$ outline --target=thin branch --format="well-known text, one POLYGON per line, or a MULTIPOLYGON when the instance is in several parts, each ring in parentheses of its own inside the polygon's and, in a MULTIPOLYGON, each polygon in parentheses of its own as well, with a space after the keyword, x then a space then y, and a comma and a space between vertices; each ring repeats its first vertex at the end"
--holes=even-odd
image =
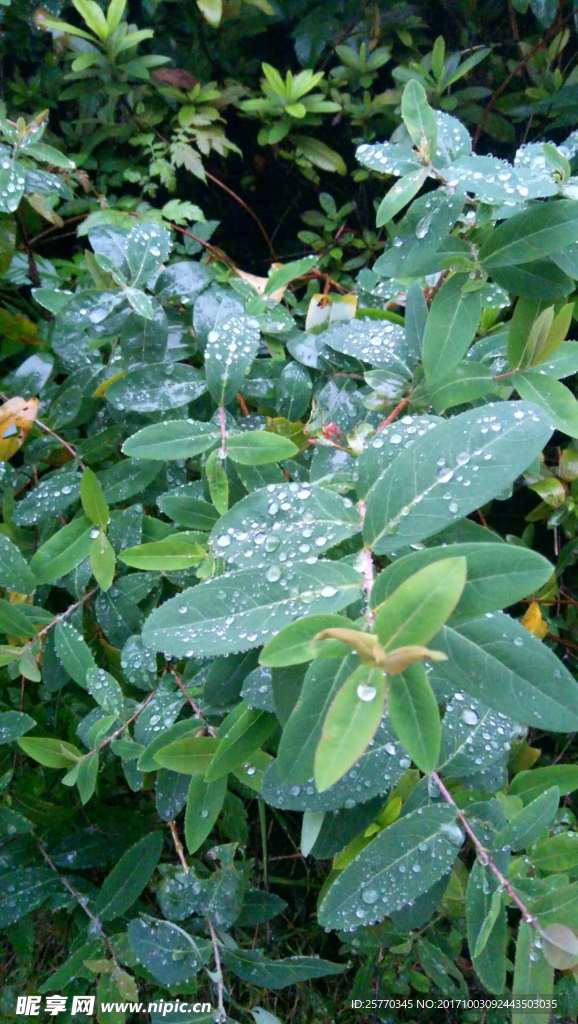
POLYGON ((219 178, 210 172, 205 170, 206 177, 236 201, 241 207, 252 219, 257 226, 266 244, 272 259, 275 259, 275 252, 270 238, 262 222, 256 213, 245 200, 219 178))
POLYGON ((189 866, 186 857, 182 843, 178 834, 177 826, 175 820, 171 820, 168 824, 175 850, 180 863, 185 873, 188 874, 189 870, 189 866))
POLYGON ((153 690, 137 708, 133 714, 116 730, 103 739, 100 743, 91 753, 98 753, 112 743, 116 739, 125 732, 128 727, 137 719, 145 708, 152 700, 156 693, 156 690, 153 690))
POLYGON ((224 1004, 224 986, 222 969, 218 939, 212 921, 207 916, 207 922, 212 944, 215 967, 214 975, 217 988, 217 1001, 216 1022, 224 1022, 227 1018, 227 1013, 224 1004))
POLYGON ((57 624, 65 619, 77 609, 89 601, 94 595, 98 593, 99 588, 95 587, 89 591, 81 598, 76 602, 68 607, 65 611, 57 615, 44 627, 35 635, 31 642, 32 643, 48 634, 57 624))
POLYGON ((406 396, 400 400, 394 408, 384 420, 380 422, 376 432, 380 432, 388 427, 393 422, 397 419, 410 403, 411 399, 411 396, 406 396))

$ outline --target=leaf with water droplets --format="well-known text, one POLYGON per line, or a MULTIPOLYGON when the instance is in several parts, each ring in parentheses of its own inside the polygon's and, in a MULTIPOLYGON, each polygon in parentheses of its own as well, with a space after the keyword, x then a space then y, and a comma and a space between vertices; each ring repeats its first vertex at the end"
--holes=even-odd
POLYGON ((5 872, 0 876, 0 927, 5 928, 29 914, 39 906, 50 896, 59 891, 61 884, 56 874, 47 867, 27 867, 5 872))
POLYGON ((437 766, 440 751, 441 737, 441 729, 438 706, 423 665, 417 663, 408 667, 404 673, 396 675, 389 682, 387 703, 391 727, 416 766, 425 773, 431 773, 437 766))
POLYGON ((504 402, 486 405, 451 418, 414 443, 410 453, 402 452, 377 480, 368 494, 364 533, 365 542, 377 553, 385 554, 433 535, 457 519, 463 517, 495 497, 516 479, 542 449, 552 432, 552 426, 542 409, 525 402, 504 402))
POLYGON ((245 761, 265 742, 276 728, 277 722, 274 716, 262 710, 250 707, 242 701, 227 715, 219 731, 219 744, 204 777, 206 782, 213 782, 234 771, 245 761))
POLYGON ((191 458, 213 447, 219 442, 220 431, 214 424, 191 420, 170 420, 142 428, 125 441, 122 449, 124 453, 135 458, 163 461, 191 458))
POLYGON ((357 762, 369 745, 378 729, 383 713, 386 696, 386 683, 383 671, 363 665, 357 668, 338 690, 329 707, 323 721, 321 735, 316 749, 314 763, 314 777, 318 792, 323 792, 336 783, 357 762))
POLYGON ((413 360, 408 353, 404 327, 399 324, 385 320, 375 321, 353 320, 347 323, 331 326, 321 336, 324 344, 337 351, 366 363, 373 367, 390 370, 406 378, 411 378, 413 360))
POLYGON ((126 240, 126 260, 130 273, 130 283, 133 288, 152 287, 157 279, 163 264, 169 257, 171 245, 170 232, 163 226, 154 222, 141 222, 131 230, 126 240))
POLYGON ((36 724, 34 719, 27 714, 15 711, 7 711, 5 712, 0 712, 0 744, 9 743, 25 734, 36 724))
POLYGON ((246 431, 230 435, 227 440, 226 449, 229 456, 233 461, 242 465, 255 466, 265 465, 290 458, 298 454, 299 449, 290 439, 269 431, 246 431))
POLYGON ((466 274, 454 274, 443 285, 434 298, 426 321, 422 347, 422 360, 428 384, 451 377, 453 371, 465 355, 470 344, 473 340, 480 320, 481 308, 480 293, 475 291, 464 291, 464 285, 468 279, 466 274))
POLYGON ((128 922, 128 941, 130 949, 138 964, 142 965, 159 983, 168 988, 191 981, 210 956, 210 943, 205 940, 196 938, 176 924, 145 915, 128 922))
POLYGON ((250 569, 228 574, 205 582, 164 603, 149 616, 143 630, 144 643, 150 648, 172 654, 202 657, 237 652, 259 646, 286 624, 310 612, 339 611, 357 599, 361 586, 360 574, 344 563, 321 561, 312 566, 299 562, 283 571, 279 579, 272 581, 265 579, 262 571, 250 569))
POLYGON ((439 763, 445 777, 462 779, 485 770, 498 762, 505 764, 508 759, 512 742, 520 733, 520 726, 514 721, 458 690, 447 703, 442 728, 442 748, 439 763))
POLYGON ((67 621, 57 623, 54 633, 56 653, 62 665, 70 677, 81 686, 85 688, 87 673, 97 667, 91 651, 80 633, 67 621))
POLYGON ((201 775, 193 775, 190 782, 187 797, 185 817, 185 838, 188 852, 192 854, 198 850, 210 834, 221 812, 227 791, 227 780, 226 775, 214 781, 207 782, 201 775))
POLYGON ((35 577, 17 546, 4 534, 0 534, 0 586, 24 594, 32 593, 36 585, 35 577))
POLYGON ((242 314, 232 314, 215 324, 209 332, 205 352, 205 369, 207 386, 212 397, 219 406, 226 406, 239 390, 256 356, 260 341, 259 323, 255 318, 242 314))
MULTIPOLYGON (((495 994, 499 994, 503 991, 506 979, 506 952, 508 935, 506 911, 497 879, 477 860, 473 865, 468 881, 466 896, 466 917, 468 944, 475 970, 485 987, 495 994)), ((507 874, 508 854, 500 854, 499 859, 494 852, 494 859, 498 859, 498 866, 507 874)))
POLYGON ((507 825, 496 835, 496 845, 502 847, 506 845, 517 851, 526 849, 546 833, 554 821, 558 810, 560 799, 560 791, 557 786, 552 786, 533 800, 519 811, 507 825))
POLYGON ((165 572, 188 568, 197 564, 205 557, 206 551, 204 544, 205 538, 203 534, 192 532, 182 532, 169 535, 160 540, 139 545, 123 550, 119 556, 119 560, 125 564, 134 568, 149 571, 161 571, 165 572))
POLYGON ((232 972, 246 982, 261 988, 276 990, 314 978, 340 974, 347 969, 348 964, 336 964, 318 957, 296 956, 278 960, 268 959, 258 950, 237 949, 233 950, 223 950, 223 958, 226 965, 232 972))
POLYGON ((38 485, 27 492, 21 500, 17 502, 14 512, 14 520, 17 525, 22 526, 34 525, 46 519, 54 519, 78 500, 80 492, 80 474, 75 470, 62 470, 51 473, 44 477, 38 485))
POLYGON ((411 903, 447 873, 454 862, 459 848, 452 836, 456 815, 455 808, 443 805, 416 809, 385 829, 348 865, 324 894, 319 907, 319 922, 325 927, 348 930, 378 922, 395 911, 411 903))
POLYGON ((16 210, 24 193, 26 185, 26 176, 21 166, 17 163, 4 156, 0 162, 0 213, 9 213, 16 210))
MULTIPOLYGON (((533 997, 545 1001, 552 995, 554 987, 554 968, 546 960, 543 954, 541 937, 535 927, 524 920, 520 920, 517 936, 512 994, 513 998, 527 999, 533 997)), ((547 1024, 551 1019, 550 1009, 538 1010, 534 1009, 530 1012, 521 1008, 513 1011, 511 1024, 547 1024)))
POLYGON ((543 259, 564 249, 578 241, 578 202, 571 200, 560 200, 552 203, 538 204, 506 220, 489 234, 480 251, 480 261, 490 270, 496 268, 513 266, 543 259))
POLYGON ((201 373, 197 368, 181 363, 159 363, 131 369, 127 374, 114 382, 106 391, 106 398, 116 410, 143 413, 163 411, 182 407, 197 399, 207 390, 201 373))
POLYGON ((361 527, 359 515, 350 500, 318 486, 293 482, 269 485, 254 492, 239 502, 221 518, 212 531, 210 542, 214 553, 229 562, 245 567, 270 566, 267 578, 273 581, 282 577, 284 565, 290 566, 293 561, 316 561, 321 554, 359 531, 361 527))
POLYGON ((489 617, 474 619, 455 628, 444 626, 436 639, 436 646, 446 654, 448 659, 442 666, 441 675, 462 690, 499 712, 525 724, 552 731, 566 732, 578 729, 578 686, 569 671, 550 649, 509 616, 501 613, 490 613, 489 617))

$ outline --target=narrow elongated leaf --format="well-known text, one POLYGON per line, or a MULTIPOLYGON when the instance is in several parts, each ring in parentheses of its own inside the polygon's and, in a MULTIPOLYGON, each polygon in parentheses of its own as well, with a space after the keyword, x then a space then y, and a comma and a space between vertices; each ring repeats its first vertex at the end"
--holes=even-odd
MULTIPOLYGON (((521 919, 518 928, 512 996, 526 998, 534 996, 546 999, 552 994, 554 985, 554 968, 548 964, 544 957, 539 933, 529 924, 521 919)), ((551 1009, 533 1009, 529 1012, 522 1008, 514 1009, 512 1016, 512 1024, 547 1024, 551 1018, 551 1009)))
POLYGON ((502 846, 509 845, 515 850, 521 850, 525 849, 543 835, 553 822, 558 809, 560 798, 560 791, 556 786, 552 786, 525 806, 496 837, 496 845, 502 846))
POLYGON ((461 414, 442 424, 414 443, 410 453, 401 453, 376 482, 368 494, 364 533, 365 542, 377 553, 387 553, 429 537, 494 497, 514 481, 542 449, 552 431, 549 419, 539 407, 523 402, 493 404, 461 414))
POLYGON ((188 775, 204 775, 214 755, 218 745, 218 740, 212 737, 192 736, 187 735, 168 744, 157 751, 154 755, 154 759, 157 764, 172 771, 188 775))
POLYGON ((57 623, 55 630, 55 647, 57 655, 63 666, 74 681, 84 687, 88 671, 97 667, 91 651, 81 635, 68 621, 57 623))
POLYGON ((538 405, 545 409, 558 430, 562 431, 572 437, 578 437, 578 402, 569 388, 559 381, 553 379, 542 372, 536 370, 515 374, 512 379, 512 383, 521 397, 538 405))
POLYGON ((137 842, 123 855, 102 884, 94 903, 94 910, 103 921, 111 920, 124 914, 135 902, 149 881, 160 858, 163 842, 162 832, 153 832, 137 842))
POLYGON ((49 768, 70 768, 81 756, 81 751, 73 745, 65 741, 48 737, 29 737, 23 736, 18 741, 18 745, 23 752, 40 764, 49 768))
POLYGON ((440 805, 414 811, 406 815, 380 833, 343 871, 323 896, 319 908, 319 921, 325 927, 349 929, 378 922, 416 899, 449 871, 456 857, 463 838, 461 831, 456 825, 454 808, 440 805))
POLYGON ((445 625, 436 639, 436 647, 445 652, 448 659, 443 665, 442 674, 458 688, 464 690, 485 704, 524 724, 562 732, 578 729, 578 685, 566 668, 546 646, 515 621, 503 614, 497 613, 488 618, 474 619, 455 628, 445 625))
POLYGON ((235 770, 257 750, 273 732, 276 726, 276 718, 264 711, 252 708, 241 702, 226 718, 221 728, 219 744, 212 760, 205 774, 205 781, 213 782, 235 770))
POLYGON ((214 781, 208 782, 203 779, 201 775, 193 775, 190 782, 187 797, 185 817, 185 838, 188 851, 192 854, 196 852, 211 832, 221 812, 227 790, 227 781, 225 776, 214 781))
POLYGON ((555 786, 559 791, 561 797, 578 790, 578 765, 570 764, 561 765, 552 765, 518 773, 512 781, 511 790, 512 794, 520 797, 526 806, 532 802, 548 788, 555 786))
POLYGON ((98 527, 102 529, 106 528, 110 519, 110 515, 107 503, 100 483, 95 473, 91 469, 86 468, 83 473, 80 484, 80 497, 84 512, 88 519, 98 527))
MULTIPOLYGON (((451 548, 452 558, 465 558, 467 563, 467 578, 460 598, 451 616, 451 622, 461 621, 512 605, 542 587, 553 574, 553 566, 537 552, 520 546, 501 543, 473 543, 454 543, 451 548)), ((449 549, 443 545, 412 553, 395 561, 378 575, 371 593, 371 606, 376 608, 403 583, 425 566, 447 559, 449 549)))
POLYGON ((266 958, 260 951, 239 948, 234 951, 230 950, 223 950, 224 962, 231 972, 250 984, 276 990, 314 978, 341 974, 346 968, 346 964, 338 964, 316 957, 298 956, 275 960, 266 958))
POLYGON ((377 608, 375 618, 375 631, 382 647, 387 651, 403 646, 412 644, 425 645, 435 636, 454 610, 462 593, 466 579, 466 558, 458 557, 430 563, 402 582, 377 608))
POLYGON ((377 228, 386 224, 409 203, 420 190, 428 175, 427 169, 422 168, 410 172, 393 185, 381 201, 377 210, 376 221, 377 228))
POLYGON ((360 575, 349 566, 342 563, 321 561, 316 564, 297 563, 283 571, 280 580, 268 581, 259 570, 242 570, 201 584, 168 601, 153 612, 145 622, 143 637, 146 646, 169 653, 182 655, 190 652, 198 657, 246 650, 261 644, 288 623, 310 612, 339 611, 357 598, 361 583, 360 575))
POLYGON ((436 768, 439 757, 441 741, 441 727, 437 703, 423 666, 415 663, 403 673, 390 679, 388 691, 388 709, 390 722, 394 732, 416 765, 425 773, 429 773, 436 768))
POLYGON ((125 549, 119 556, 120 561, 134 568, 151 571, 171 571, 188 568, 200 562, 207 553, 203 543, 204 539, 203 534, 182 532, 170 535, 160 540, 125 549))
POLYGON ((229 437, 227 441, 227 453, 233 461, 243 465, 255 466, 264 465, 290 458, 297 455, 299 449, 291 440, 274 433, 266 431, 247 431, 229 437))
POLYGON ((479 323, 481 308, 480 292, 463 292, 463 287, 467 280, 466 275, 456 274, 449 278, 434 298, 426 323, 423 340, 422 357, 426 378, 429 384, 451 377, 454 369, 460 363, 475 335, 479 323))
POLYGON ((497 881, 477 860, 472 869, 468 883, 466 895, 466 917, 468 944, 476 972, 485 986, 493 993, 500 994, 504 988, 506 977, 506 950, 508 934, 505 908, 497 881))
POLYGON ((30 566, 39 584, 53 582, 70 572, 89 556, 90 549, 93 539, 91 535, 93 528, 89 520, 85 516, 80 516, 59 530, 39 547, 31 559, 30 566))
POLYGON ((402 96, 401 108, 404 124, 416 148, 423 153, 426 152, 431 159, 436 151, 437 135, 437 122, 435 113, 429 105, 424 87, 418 80, 412 78, 405 87, 402 96))
POLYGON ((326 714, 314 761, 314 777, 318 791, 323 792, 338 781, 356 763, 367 748, 378 728, 383 714, 386 695, 386 684, 384 672, 362 665, 353 672, 336 694, 326 714))

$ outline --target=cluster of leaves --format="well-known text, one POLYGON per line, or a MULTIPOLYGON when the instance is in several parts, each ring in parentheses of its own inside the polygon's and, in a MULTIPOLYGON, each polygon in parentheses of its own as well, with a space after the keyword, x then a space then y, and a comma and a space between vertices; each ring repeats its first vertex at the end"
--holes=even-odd
MULTIPOLYGON (((20 994, 96 995, 99 1024, 123 1024, 126 1015, 102 1007, 110 1001, 205 1000, 215 1008, 199 1020, 267 1024, 299 1019, 320 1024, 374 991, 400 999, 400 1020, 416 1021, 408 996, 556 998, 561 1021, 578 1008, 578 823, 570 800, 578 788, 572 733, 578 732, 578 685, 575 677, 578 439, 576 300, 578 276, 578 132, 554 142, 526 141, 508 159, 479 154, 446 91, 488 57, 479 50, 456 57, 439 42, 422 60, 397 67, 385 142, 369 128, 357 148, 358 178, 378 199, 360 237, 347 234, 351 207, 322 191, 319 210, 304 211, 303 257, 271 264, 265 277, 249 273, 209 240, 214 226, 190 200, 95 196, 83 170, 44 138, 47 116, 0 121, 0 217, 2 372, 0 419, 0 924, 11 950, 1 1006, 11 1020, 20 994), (39 256, 40 243, 69 233, 75 224, 68 259, 39 256)), ((239 108, 262 121, 260 139, 306 170, 308 137, 324 154, 319 118, 335 112, 335 89, 370 91, 390 52, 360 43, 355 59, 339 45, 342 71, 280 73, 267 62, 262 96, 236 96, 239 108)), ((147 38, 126 23, 126 4, 74 0, 87 32, 42 12, 53 35, 76 39, 71 98, 94 104, 94 82, 115 67, 108 114, 133 100, 132 77, 145 81, 160 59, 133 53, 147 38)), ((224 109, 214 87, 164 82, 181 129, 200 131, 224 109)), ((296 47, 320 45, 314 10, 301 15, 296 47)), ((174 144, 161 133, 157 177, 170 186, 174 144)), ((549 1009, 517 1007, 513 1024, 547 1024, 549 1009)), ((220 26, 229 9, 204 0, 194 15, 220 26)), ((535 3, 547 41, 562 15, 535 3)), ((259 20, 275 16, 261 1, 236 10, 259 20)), ((466 95, 470 122, 480 96, 466 95)), ((152 1012, 151 1023, 185 1018, 152 1012)))

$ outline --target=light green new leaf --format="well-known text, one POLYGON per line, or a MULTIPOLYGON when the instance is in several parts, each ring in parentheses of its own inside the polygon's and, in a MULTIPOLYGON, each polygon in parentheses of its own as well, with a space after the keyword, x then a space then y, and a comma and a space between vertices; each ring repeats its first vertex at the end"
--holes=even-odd
POLYGON ((386 554, 431 536, 495 497, 513 482, 543 448, 552 431, 552 426, 543 409, 525 402, 505 402, 492 404, 460 414, 437 426, 415 442, 409 452, 401 452, 376 481, 368 494, 364 531, 365 542, 377 553, 386 554))
POLYGON ((160 540, 135 546, 124 550, 119 556, 119 560, 125 564, 134 568, 150 571, 173 571, 188 568, 197 564, 204 558, 206 551, 204 544, 205 538, 203 534, 194 532, 183 532, 170 535, 160 540))
POLYGON ((213 782, 225 776, 231 771, 236 770, 256 750, 266 741, 275 729, 277 724, 275 717, 262 710, 249 707, 244 701, 232 710, 222 724, 219 735, 219 744, 204 777, 206 782, 213 782))
POLYGON ((376 610, 375 621, 375 631, 382 647, 387 651, 406 645, 426 645, 437 633, 453 612, 463 591, 466 580, 467 561, 464 557, 442 559, 425 566, 399 585, 376 610))
POLYGON ((435 113, 428 103, 427 95, 423 86, 417 79, 411 79, 405 87, 402 95, 401 110, 404 123, 414 145, 418 150, 427 152, 427 156, 431 159, 436 152, 437 132, 437 122, 435 113))
POLYGON ((558 809, 560 798, 560 791, 557 786, 552 786, 529 803, 496 835, 496 846, 509 846, 514 850, 524 850, 542 836, 554 821, 558 809))
MULTIPOLYGON (((543 955, 539 934, 533 926, 521 920, 518 927, 513 984, 512 997, 548 999, 553 994, 554 980, 554 968, 547 963, 543 955)), ((551 1009, 542 1010, 535 1008, 528 1010, 522 1008, 512 1010, 512 1024, 547 1024, 551 1019, 551 1009)))
POLYGON ((324 629, 339 627, 353 629, 359 628, 345 616, 334 614, 319 614, 305 617, 285 627, 264 646, 259 658, 260 664, 271 667, 282 667, 301 664, 320 657, 342 657, 349 652, 349 648, 339 641, 327 640, 315 641, 314 637, 324 629))
POLYGON ((191 855, 198 850, 210 834, 221 812, 227 790, 227 781, 226 776, 211 782, 207 782, 199 775, 193 775, 190 782, 187 797, 185 816, 185 840, 188 851, 191 855))
POLYGON ((463 359, 475 335, 479 323, 481 311, 481 297, 478 291, 464 291, 463 287, 468 281, 467 275, 455 274, 448 279, 434 298, 426 321, 422 349, 422 359, 428 385, 451 377, 454 370, 463 359))
POLYGON ((519 796, 526 806, 531 803, 546 790, 550 787, 556 787, 562 797, 578 790, 578 765, 570 764, 555 765, 519 772, 512 781, 511 788, 512 795, 519 796))
POLYGON ((276 266, 270 271, 264 293, 268 295, 286 287, 292 280, 309 272, 317 266, 318 262, 318 257, 311 255, 298 260, 292 261, 280 266, 276 266))
POLYGON ((314 775, 317 791, 323 792, 339 780, 356 763, 367 748, 378 728, 383 714, 386 695, 386 680, 383 672, 361 664, 349 677, 333 699, 325 717, 314 761, 314 775))
POLYGON ((113 548, 105 533, 101 530, 98 534, 92 541, 90 548, 90 562, 92 571, 96 581, 103 591, 109 590, 113 582, 115 573, 116 563, 116 556, 113 548))
POLYGON ((543 372, 537 370, 514 374, 510 381, 520 396, 524 399, 535 403, 545 409, 551 418, 557 429, 574 438, 578 437, 578 402, 569 388, 557 380, 552 379, 543 372))
POLYGON ((455 810, 447 804, 418 809, 406 815, 382 831, 339 875, 322 897, 318 914, 320 924, 324 927, 346 930, 375 923, 413 902, 449 872, 463 841, 463 836, 455 821, 455 810))
POLYGON ((382 227, 395 217, 417 194, 428 177, 428 169, 422 168, 411 172, 395 183, 380 202, 376 216, 376 227, 382 227))
POLYGON ((157 764, 172 771, 187 775, 204 775, 216 751, 219 741, 212 737, 186 735, 162 747, 153 756, 157 764))
POLYGON ((94 903, 94 910, 103 921, 112 920, 124 914, 133 904, 147 885, 159 861, 163 844, 163 833, 156 831, 145 836, 126 851, 101 885, 94 903))
POLYGON ((417 767, 428 775, 438 764, 441 742, 441 726, 437 702, 423 666, 417 663, 410 666, 405 672, 390 679, 388 689, 388 710, 391 727, 417 767))
POLYGON ((225 654, 246 650, 259 646, 289 623, 308 613, 340 611, 358 598, 362 581, 358 572, 344 563, 321 560, 315 564, 297 563, 282 573, 281 578, 273 582, 267 580, 261 570, 243 570, 204 582, 159 606, 146 620, 143 630, 143 639, 147 647, 174 654, 200 657, 225 654))
POLYGON ((242 465, 256 466, 268 464, 290 458, 298 454, 299 449, 291 440, 280 435, 265 431, 248 431, 232 435, 227 440, 227 453, 233 461, 242 465))
POLYGON ((44 737, 23 737, 18 740, 18 745, 23 752, 43 766, 51 768, 70 768, 72 763, 78 760, 82 755, 80 750, 74 745, 59 739, 44 737))
POLYGON ((99 480, 95 473, 88 467, 83 472, 80 483, 80 496, 83 509, 88 519, 101 529, 105 529, 110 521, 109 509, 99 480))

